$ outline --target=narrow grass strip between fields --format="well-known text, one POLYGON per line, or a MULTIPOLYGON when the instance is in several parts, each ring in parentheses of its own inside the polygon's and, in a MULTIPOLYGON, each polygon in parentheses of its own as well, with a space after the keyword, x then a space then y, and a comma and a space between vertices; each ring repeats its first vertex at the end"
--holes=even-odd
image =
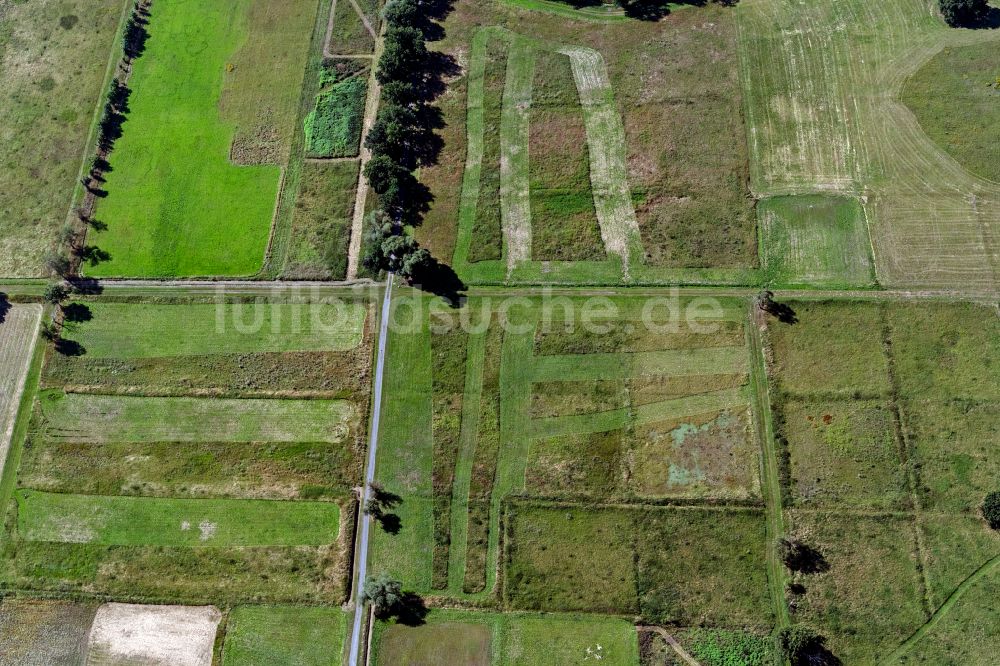
POLYGON ((629 353, 606 353, 539 356, 534 360, 533 382, 558 381, 583 381, 605 379, 625 379, 643 375, 659 375, 682 376, 746 373, 748 364, 746 350, 742 346, 736 347, 701 348, 629 353))
POLYGON ((503 448, 498 458, 496 474, 491 500, 489 544, 487 562, 487 590, 493 589, 497 580, 499 532, 501 505, 505 497, 524 488, 530 440, 526 435, 530 427, 530 415, 531 372, 533 362, 534 328, 537 323, 538 310, 531 310, 531 330, 526 333, 507 332, 503 341, 500 374, 500 438, 503 448))
POLYGON ((639 425, 688 417, 700 414, 707 414, 746 405, 747 399, 746 390, 741 387, 652 403, 595 413, 552 417, 532 420, 526 431, 531 438, 544 438, 571 435, 580 435, 614 430, 632 425, 639 425))
POLYGON ((629 278, 629 260, 641 258, 643 253, 638 223, 627 178, 627 150, 624 126, 616 104, 606 65, 600 53, 594 50, 580 47, 566 47, 559 51, 570 57, 583 111, 590 151, 591 168, 590 173, 596 211, 606 249, 622 258, 625 279, 629 278))
POLYGON ((489 29, 482 29, 476 32, 472 40, 468 76, 467 107, 467 155, 460 199, 458 230, 454 263, 460 269, 468 263, 470 250, 473 240, 472 234, 475 223, 479 195, 484 146, 484 109, 486 53, 490 39, 496 31, 489 29))
POLYGON ((451 540, 449 556, 447 591, 452 594, 462 594, 465 576, 468 534, 468 505, 479 424, 486 338, 486 330, 469 336, 467 346, 466 378, 461 421, 461 432, 452 490, 451 509, 451 540))
POLYGON ((764 345, 761 328, 755 317, 756 307, 751 304, 746 329, 747 341, 751 355, 751 396, 755 414, 755 434, 761 448, 760 464, 761 468, 762 492, 766 506, 768 545, 766 558, 768 585, 778 628, 791 624, 789 611, 785 596, 785 569, 772 544, 785 535, 782 493, 772 411, 770 401, 764 345))
POLYGON ((54 392, 45 392, 41 400, 45 436, 55 440, 79 442, 192 442, 203 441, 226 442, 342 442, 349 436, 351 422, 357 415, 355 406, 348 401, 318 400, 221 399, 212 398, 115 396, 54 392))
POLYGON ((529 261, 531 257, 531 225, 529 161, 530 111, 534 70, 534 53, 530 40, 515 35, 510 47, 501 118, 500 134, 501 144, 501 185, 500 190, 501 210, 508 274, 521 262, 529 261))
POLYGON ((237 546, 241 547, 319 545, 335 543, 339 532, 339 508, 335 503, 231 499, 190 499, 81 495, 20 490, 15 495, 18 504, 17 525, 19 538, 32 541, 128 546, 178 546, 201 547, 237 546))

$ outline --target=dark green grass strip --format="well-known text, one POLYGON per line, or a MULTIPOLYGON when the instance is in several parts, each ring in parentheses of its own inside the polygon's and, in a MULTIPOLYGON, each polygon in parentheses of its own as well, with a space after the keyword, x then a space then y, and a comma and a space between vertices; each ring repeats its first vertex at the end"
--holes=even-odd
POLYGON ((468 260, 474 262, 500 259, 502 255, 502 230, 500 206, 500 122, 503 99, 503 92, 506 76, 508 44, 501 37, 491 38, 487 48, 483 102, 484 140, 479 195, 468 260))
POLYGON ((305 132, 307 153, 310 157, 329 158, 353 157, 358 155, 367 93, 366 79, 359 75, 335 84, 327 90, 321 92, 317 95, 315 109, 305 118, 305 132))
POLYGON ((451 497, 460 440, 461 423, 468 341, 468 335, 459 328, 433 337, 432 343, 433 429, 433 483, 434 545, 432 563, 432 589, 447 589, 448 577, 449 550, 451 539, 451 497))

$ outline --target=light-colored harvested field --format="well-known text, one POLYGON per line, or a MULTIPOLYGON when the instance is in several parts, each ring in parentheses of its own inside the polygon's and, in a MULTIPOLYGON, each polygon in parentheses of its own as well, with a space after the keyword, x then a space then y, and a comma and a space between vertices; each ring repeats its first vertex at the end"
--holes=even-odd
POLYGON ((887 0, 875 3, 860 0, 802 3, 791 0, 765 0, 740 5, 740 48, 750 136, 752 189, 759 196, 824 192, 866 197, 878 279, 883 286, 949 288, 988 293, 997 289, 997 229, 1000 224, 1000 185, 977 178, 937 146, 921 129, 914 115, 898 101, 906 79, 944 47, 1000 39, 1000 32, 952 30, 941 21, 931 0, 887 0))
POLYGON ((81 304, 86 320, 67 324, 65 337, 80 344, 86 356, 96 358, 141 358, 192 355, 303 351, 346 351, 361 344, 368 308, 367 304, 350 302, 290 304, 194 304, 172 305, 130 304, 101 302, 81 304))
POLYGON ((529 165, 529 110, 531 105, 534 59, 530 42, 516 35, 512 40, 509 53, 500 129, 501 146, 500 159, 500 189, 501 211, 508 276, 519 263, 529 260, 531 256, 531 221, 529 165))
POLYGON ((6 312, 0 325, 0 477, 7 458, 19 406, 37 337, 37 333, 42 314, 42 307, 38 305, 14 305, 6 312))
POLYGON ((216 499, 183 499, 81 495, 20 490, 16 494, 18 509, 18 536, 23 540, 120 546, 244 547, 322 545, 335 542, 339 531, 339 507, 331 502, 298 502, 216 499))
POLYGON ((97 608, 91 605, 54 601, 40 601, 10 597, 0 603, 0 666, 43 666, 80 664, 84 661, 88 636, 97 608))
POLYGON ((44 434, 51 439, 80 442, 160 442, 164 441, 247 442, 340 442, 347 438, 353 420, 358 417, 356 406, 346 401, 315 400, 217 399, 210 398, 113 396, 65 393, 54 391, 40 395, 44 434))
POLYGON ((211 666, 216 631, 223 615, 214 607, 157 606, 110 603, 101 606, 97 613, 90 635, 86 665, 91 666, 206 666, 211 666))
POLYGON ((603 240, 608 251, 621 257, 627 280, 630 258, 641 256, 642 250, 638 224, 627 177, 625 133, 604 60, 600 53, 592 49, 573 47, 560 51, 570 57, 584 115, 590 149, 591 168, 590 173, 595 205, 603 240))
POLYGON ((67 215, 88 136, 125 3, 121 0, 48 0, 21 2, 11 0, 0 3, 0 114, 4 124, 0 132, 0 176, 5 184, 0 193, 0 270, 2 276, 20 278, 44 275, 43 259, 46 251, 55 246, 58 232, 67 215))

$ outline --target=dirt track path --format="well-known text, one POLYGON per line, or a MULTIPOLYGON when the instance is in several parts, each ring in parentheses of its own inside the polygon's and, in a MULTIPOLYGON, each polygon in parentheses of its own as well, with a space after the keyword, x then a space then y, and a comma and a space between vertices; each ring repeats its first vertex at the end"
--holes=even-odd
POLYGON ((640 626, 636 629, 641 632, 647 632, 656 633, 661 636, 681 659, 690 666, 701 666, 699 662, 686 651, 674 637, 661 627, 651 626, 640 626))
POLYGON ((368 84, 368 93, 362 130, 362 140, 360 148, 360 165, 348 254, 348 261, 347 280, 353 280, 357 278, 367 200, 369 188, 368 181, 364 174, 365 168, 371 157, 371 153, 364 144, 364 140, 374 123, 378 109, 381 95, 381 88, 375 76, 376 68, 374 64, 381 54, 384 44, 382 34, 376 37, 375 53, 368 84))
POLYGON ((935 611, 927 622, 916 630, 908 639, 901 644, 889 655, 883 659, 879 663, 886 666, 897 663, 900 657, 904 656, 911 648, 931 631, 954 606, 967 591, 981 579, 995 570, 1000 564, 1000 554, 985 563, 957 586, 941 606, 935 611))

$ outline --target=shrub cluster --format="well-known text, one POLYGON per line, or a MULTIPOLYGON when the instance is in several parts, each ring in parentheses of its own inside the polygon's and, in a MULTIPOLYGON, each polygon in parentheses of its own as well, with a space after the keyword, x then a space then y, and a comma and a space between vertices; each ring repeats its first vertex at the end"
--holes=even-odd
POLYGON ((987 0, 939 0, 940 10, 946 22, 953 27, 965 27, 978 25, 986 19, 990 10, 987 0))

